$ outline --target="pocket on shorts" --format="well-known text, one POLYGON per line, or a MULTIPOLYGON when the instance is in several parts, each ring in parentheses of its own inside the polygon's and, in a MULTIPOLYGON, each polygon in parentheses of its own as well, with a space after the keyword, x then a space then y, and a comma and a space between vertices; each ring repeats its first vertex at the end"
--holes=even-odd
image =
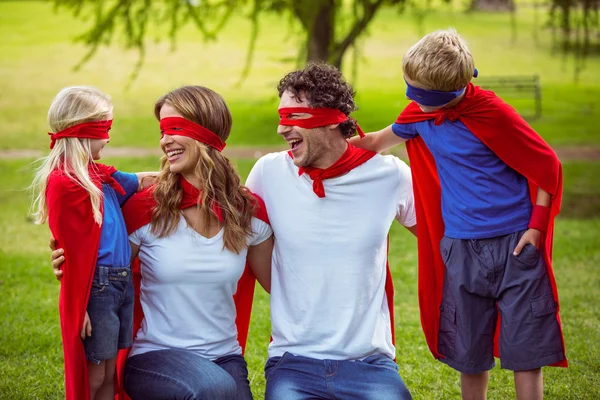
POLYGON ((520 254, 517 256, 512 255, 522 264, 529 266, 535 266, 538 262, 541 255, 540 251, 536 247, 531 244, 526 244, 522 249, 520 254))
POLYGON ((562 338, 559 324, 557 318, 557 305, 552 294, 547 294, 531 300, 531 306, 533 318, 537 335, 538 353, 541 357, 563 352, 562 338))
POLYGON ((451 303, 443 302, 440 308, 440 324, 438 336, 438 352, 449 358, 453 358, 455 354, 457 329, 456 320, 456 309, 451 303))
POLYGON ((450 258, 452 247, 453 244, 455 239, 444 236, 441 240, 440 243, 440 250, 441 256, 443 261, 446 266, 450 258))
POLYGON ((98 282, 93 282, 92 285, 91 292, 91 296, 95 296, 94 297, 107 295, 109 292, 109 285, 104 285, 96 283, 98 282))

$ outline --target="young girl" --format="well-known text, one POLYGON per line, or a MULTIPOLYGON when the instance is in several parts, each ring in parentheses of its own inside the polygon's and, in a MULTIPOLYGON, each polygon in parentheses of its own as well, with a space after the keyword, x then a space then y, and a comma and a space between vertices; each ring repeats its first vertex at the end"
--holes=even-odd
POLYGON ((139 188, 138 178, 148 174, 130 174, 117 171, 112 167, 96 163, 109 139, 113 115, 113 106, 109 96, 92 87, 76 86, 62 89, 49 107, 48 118, 51 129, 51 151, 37 171, 33 185, 39 191, 34 203, 38 223, 48 222, 52 235, 63 249, 66 257, 59 301, 60 316, 64 351, 66 400, 83 399, 100 400, 113 398, 113 380, 117 350, 131 346, 132 337, 133 290, 129 264, 131 251, 120 205, 139 188))

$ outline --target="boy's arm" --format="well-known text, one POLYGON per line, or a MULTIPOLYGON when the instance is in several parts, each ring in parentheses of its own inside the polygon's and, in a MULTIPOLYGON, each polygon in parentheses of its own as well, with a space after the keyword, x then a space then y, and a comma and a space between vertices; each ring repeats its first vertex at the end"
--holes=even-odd
POLYGON ((392 129, 392 124, 384 129, 368 134, 363 138, 357 136, 349 139, 349 143, 357 147, 376 152, 378 153, 389 149, 399 144, 404 143, 407 139, 397 136, 392 129))
MULTIPOLYGON (((522 236, 514 250, 513 255, 518 256, 522 250, 527 244, 531 244, 538 249, 540 249, 540 243, 542 235, 542 231, 530 227, 522 236)), ((543 211, 549 215, 550 211, 549 208, 551 199, 551 195, 540 187, 537 192, 536 203, 535 207, 540 207, 543 211)))

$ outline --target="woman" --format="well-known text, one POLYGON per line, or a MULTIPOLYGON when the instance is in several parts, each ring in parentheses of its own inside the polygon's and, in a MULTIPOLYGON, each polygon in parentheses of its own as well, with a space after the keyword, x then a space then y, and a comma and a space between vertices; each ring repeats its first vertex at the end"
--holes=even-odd
MULTIPOLYGON (((120 356, 118 383, 131 399, 251 399, 247 367, 241 351, 246 338, 253 283, 244 272, 247 259, 252 272, 267 291, 270 287, 270 264, 273 240, 262 202, 240 184, 240 179, 232 164, 221 153, 231 129, 231 115, 222 98, 210 89, 197 86, 185 86, 162 97, 155 103, 155 115, 160 122, 162 135, 160 146, 164 153, 161 171, 154 186, 132 197, 123 209, 133 251, 132 258, 139 257, 141 268, 140 300, 143 318, 127 358, 120 356), (236 290, 246 298, 234 302, 236 290)), ((135 318, 138 325, 141 320, 138 307, 135 318)))

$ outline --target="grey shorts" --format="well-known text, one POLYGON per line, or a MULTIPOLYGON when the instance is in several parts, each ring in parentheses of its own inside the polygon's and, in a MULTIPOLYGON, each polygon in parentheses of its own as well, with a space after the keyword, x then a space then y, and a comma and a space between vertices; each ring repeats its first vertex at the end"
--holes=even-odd
POLYGON ((554 300, 545 262, 539 251, 533 245, 526 245, 518 257, 512 254, 524 231, 512 234, 488 239, 455 239, 444 236, 440 244, 441 252, 445 265, 445 274, 438 343, 438 351, 445 356, 441 361, 461 372, 471 374, 487 371, 494 367, 493 342, 498 313, 501 317, 499 344, 501 367, 516 371, 534 369, 561 361, 565 359, 561 333, 557 318, 557 305, 554 300))

